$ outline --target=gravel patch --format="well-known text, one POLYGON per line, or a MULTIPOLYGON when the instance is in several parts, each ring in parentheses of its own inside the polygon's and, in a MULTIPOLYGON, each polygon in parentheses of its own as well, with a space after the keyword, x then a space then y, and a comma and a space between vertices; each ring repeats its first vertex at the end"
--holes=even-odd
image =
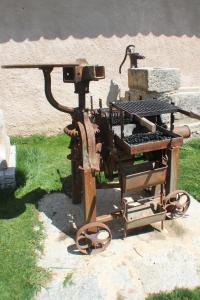
MULTIPOLYGON (((194 288, 200 284, 200 204, 193 198, 188 213, 184 218, 171 221, 165 221, 163 231, 161 231, 159 223, 131 233, 125 240, 123 236, 122 224, 119 219, 108 224, 111 229, 113 237, 112 242, 105 252, 91 256, 81 255, 76 249, 73 238, 76 231, 76 227, 81 225, 83 221, 83 212, 82 205, 73 205, 70 198, 61 193, 52 193, 44 196, 39 203, 40 218, 44 224, 46 235, 44 246, 44 253, 39 261, 39 265, 50 270, 52 274, 51 282, 35 296, 36 300, 56 299, 85 300, 120 300, 124 299, 131 300, 144 300, 149 293, 156 293, 162 291, 170 291, 177 287, 194 288)), ((110 211, 119 204, 120 190, 114 189, 112 190, 97 190, 97 211, 99 215, 110 211)))

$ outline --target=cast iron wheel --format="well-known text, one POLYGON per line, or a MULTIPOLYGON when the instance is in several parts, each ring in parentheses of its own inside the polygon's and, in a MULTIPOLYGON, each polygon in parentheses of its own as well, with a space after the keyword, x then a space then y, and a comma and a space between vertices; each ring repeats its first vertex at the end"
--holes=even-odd
POLYGON ((76 240, 76 245, 79 251, 84 254, 94 254, 99 253, 103 251, 107 248, 111 241, 112 237, 111 232, 108 226, 102 223, 98 222, 93 222, 85 225, 80 228, 77 232, 75 242, 76 240))
POLYGON ((189 207, 190 203, 190 197, 188 193, 182 190, 177 190, 173 192, 167 195, 167 196, 165 199, 165 203, 166 215, 167 219, 173 219, 181 217, 184 215, 189 207))

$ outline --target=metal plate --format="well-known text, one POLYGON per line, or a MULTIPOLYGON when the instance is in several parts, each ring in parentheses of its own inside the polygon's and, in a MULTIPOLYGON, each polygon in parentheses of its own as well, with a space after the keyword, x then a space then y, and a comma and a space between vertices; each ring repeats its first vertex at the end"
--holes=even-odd
POLYGON ((164 183, 166 179, 167 170, 167 166, 162 165, 158 167, 159 166, 155 166, 150 162, 146 162, 148 163, 144 163, 133 166, 129 169, 128 167, 124 170, 121 171, 121 178, 122 182, 123 192, 134 191, 142 189, 149 186, 153 186, 164 183))
POLYGON ((153 207, 154 207, 153 203, 145 203, 147 204, 140 205, 133 208, 129 208, 126 212, 125 219, 125 231, 139 227, 145 226, 156 222, 163 221, 166 217, 166 213, 165 209, 161 207, 157 210, 155 211, 153 207))

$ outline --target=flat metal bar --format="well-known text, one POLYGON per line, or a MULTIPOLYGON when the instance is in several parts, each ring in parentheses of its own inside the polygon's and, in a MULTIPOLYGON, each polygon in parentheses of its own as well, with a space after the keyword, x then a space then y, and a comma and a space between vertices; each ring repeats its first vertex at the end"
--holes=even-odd
POLYGON ((70 67, 77 66, 80 64, 74 63, 65 63, 61 64, 55 63, 56 64, 52 63, 53 64, 21 64, 5 65, 0 66, 5 69, 22 68, 44 68, 61 67, 70 67))
POLYGON ((176 190, 177 190, 178 172, 179 154, 179 147, 172 147, 172 148, 167 150, 168 160, 168 169, 166 183, 166 194, 168 194, 176 190))
POLYGON ((84 223, 96 222, 96 186, 95 177, 91 170, 85 170, 87 171, 83 171, 83 181, 84 199, 83 197, 84 203, 84 223))

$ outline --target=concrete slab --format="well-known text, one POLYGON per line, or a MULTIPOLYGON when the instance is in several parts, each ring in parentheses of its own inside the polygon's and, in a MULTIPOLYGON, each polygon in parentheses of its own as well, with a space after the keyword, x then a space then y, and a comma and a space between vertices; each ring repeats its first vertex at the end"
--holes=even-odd
MULTIPOLYGON (((177 287, 194 288, 200 284, 200 205, 196 200, 192 199, 191 205, 186 216, 184 218, 172 221, 165 221, 164 230, 160 231, 160 224, 158 223, 154 226, 147 227, 141 231, 136 231, 123 240, 122 224, 120 220, 111 222, 107 225, 111 228, 113 237, 111 244, 106 251, 100 254, 92 256, 81 255, 76 249, 74 245, 74 236, 76 227, 82 225, 83 215, 82 205, 73 205, 70 198, 61 193, 54 193, 45 196, 39 201, 40 218, 44 225, 46 236, 44 244, 44 252, 39 261, 39 265, 52 271, 52 278, 47 287, 42 289, 35 299, 40 300, 50 299, 54 300, 59 299, 83 300, 100 299, 105 300, 116 299, 144 300, 149 293, 172 290, 177 287), (69 274, 71 278, 70 282, 64 286, 64 280, 69 274)), ((97 190, 97 208, 98 214, 103 214, 119 206, 120 192, 117 188, 112 190, 97 190)))

